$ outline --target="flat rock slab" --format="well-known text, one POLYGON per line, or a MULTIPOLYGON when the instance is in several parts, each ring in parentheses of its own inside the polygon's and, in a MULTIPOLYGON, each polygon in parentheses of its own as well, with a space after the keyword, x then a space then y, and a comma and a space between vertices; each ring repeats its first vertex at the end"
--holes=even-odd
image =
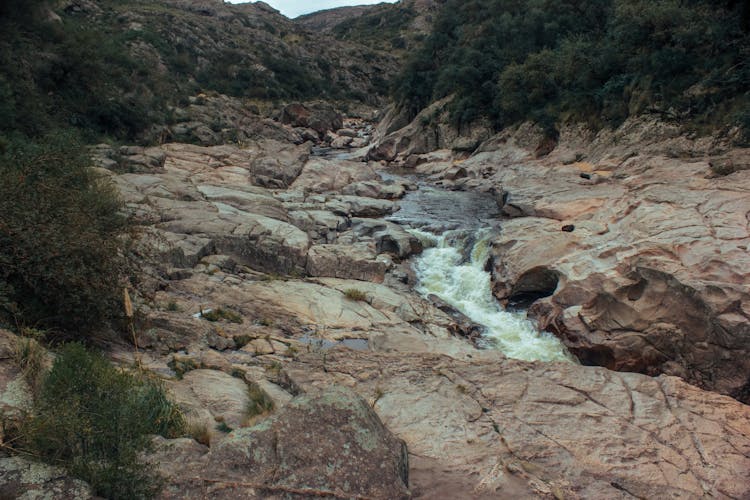
POLYGON ((728 397, 705 392, 673 377, 650 377, 564 363, 528 363, 498 358, 494 361, 478 359, 468 363, 437 355, 390 355, 335 349, 323 356, 307 353, 285 367, 287 374, 303 391, 332 384, 345 384, 369 400, 389 430, 407 442, 415 470, 413 488, 427 498, 442 498, 439 488, 443 470, 455 474, 450 490, 463 499, 490 495, 555 496, 567 498, 744 498, 750 495, 750 408, 728 397))

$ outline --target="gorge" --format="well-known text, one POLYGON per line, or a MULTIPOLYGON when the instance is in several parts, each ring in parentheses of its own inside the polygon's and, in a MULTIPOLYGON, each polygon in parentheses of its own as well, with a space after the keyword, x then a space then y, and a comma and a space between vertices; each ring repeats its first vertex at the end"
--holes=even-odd
MULTIPOLYGON (((169 116, 139 129, 96 123, 120 141, 96 134, 85 150, 100 181, 112 186, 131 225, 122 250, 135 265, 122 282, 114 274, 99 277, 127 302, 83 339, 122 371, 158 380, 189 425, 182 434, 152 436, 138 459, 162 478, 157 498, 733 498, 750 496, 750 153, 736 125, 697 131, 658 114, 633 114, 619 123, 598 128, 577 120, 556 123, 554 135, 543 121, 523 120, 495 128, 486 117, 456 125, 450 96, 441 96, 411 116, 380 93, 379 75, 395 70, 425 37, 445 2, 411 1, 314 15, 292 22, 261 2, 234 6, 208 0, 164 0, 164 4, 74 0, 49 7, 64 19, 127 27, 129 49, 164 64, 138 78, 165 78, 177 63, 148 32, 192 39, 199 50, 187 58, 170 92, 182 97, 165 104, 169 116), (231 48, 245 54, 210 81, 207 77, 231 48), (298 77, 318 88, 309 96, 294 83, 298 77), (296 71, 277 61, 299 61, 296 71)), ((68 329, 43 317, 21 324, 18 310, 32 317, 34 304, 19 300, 0 325, 0 497, 95 498, 102 490, 53 464, 41 463, 18 444, 39 396, 18 346, 39 345, 41 371, 51 364, 68 329)), ((0 310, 9 311, 9 293, 0 282, 0 310)), ((11 249, 12 236, 0 223, 0 243, 11 249)), ((7 252, 6 269, 14 269, 18 254, 7 252)), ((2 279, 22 290, 9 270, 2 279)), ((16 113, 15 129, 22 130, 24 114, 16 113)), ((9 131, 7 151, 17 151, 9 131)))

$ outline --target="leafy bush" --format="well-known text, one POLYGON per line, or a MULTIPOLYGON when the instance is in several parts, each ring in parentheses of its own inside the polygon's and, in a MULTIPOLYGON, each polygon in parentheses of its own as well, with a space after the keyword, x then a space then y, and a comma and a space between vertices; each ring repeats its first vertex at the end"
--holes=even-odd
POLYGON ((448 108, 456 125, 484 116, 493 120, 498 128, 524 120, 550 123, 585 119, 593 125, 617 125, 629 116, 651 113, 715 128, 742 124, 741 113, 726 113, 728 109, 746 108, 750 92, 750 40, 746 19, 750 8, 741 6, 744 2, 697 0, 447 0, 422 48, 416 51, 394 82, 392 94, 401 107, 414 116, 433 101, 453 94, 454 98, 448 108))
POLYGON ((114 188, 90 168, 85 149, 69 134, 56 134, 35 143, 18 138, 9 142, 4 151, 0 151, 0 302, 0 318, 11 324, 19 321, 46 328, 56 328, 74 335, 85 335, 115 314, 120 308, 120 296, 125 267, 121 234, 127 227, 127 221, 119 212, 120 204, 114 188))
POLYGON ((99 355, 87 351, 82 345, 73 343, 64 347, 43 382, 33 416, 28 422, 23 433, 30 448, 46 461, 63 466, 73 475, 87 481, 99 495, 112 499, 148 498, 158 491, 158 477, 139 460, 138 454, 145 449, 152 433, 174 438, 184 432, 184 420, 176 406, 168 400, 162 387, 158 382, 141 374, 133 375, 120 371, 99 355))

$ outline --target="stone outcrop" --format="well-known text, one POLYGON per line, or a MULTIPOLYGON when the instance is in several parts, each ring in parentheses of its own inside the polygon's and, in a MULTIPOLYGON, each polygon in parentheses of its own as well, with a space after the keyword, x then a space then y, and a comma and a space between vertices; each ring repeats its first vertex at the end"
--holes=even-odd
POLYGON ((185 440, 157 440, 155 453, 149 458, 169 480, 161 498, 182 498, 200 496, 214 498, 266 498, 273 494, 313 497, 397 499, 409 498, 409 469, 406 445, 388 431, 366 401, 347 388, 333 386, 321 391, 313 391, 292 400, 279 412, 254 426, 233 431, 208 450, 185 440), (177 458, 183 467, 175 469, 171 464, 177 458))
POLYGON ((11 457, 0 457, 0 497, 7 498, 64 498, 74 500, 85 500, 97 498, 93 493, 89 485, 82 481, 68 477, 63 469, 43 464, 17 456, 11 457))
POLYGON ((501 191, 503 210, 508 217, 493 244, 494 294, 503 302, 534 304, 528 313, 546 329, 555 332, 584 363, 655 375, 661 373, 676 375, 698 385, 748 401, 750 298, 748 291, 748 225, 750 178, 744 169, 720 177, 710 168, 713 156, 743 158, 742 150, 724 153, 719 139, 687 140, 672 127, 657 123, 627 122, 621 129, 588 136, 579 129, 563 129, 558 147, 546 157, 536 159, 535 152, 544 135, 527 126, 508 131, 483 144, 473 156, 460 162, 443 160, 439 155, 413 161, 416 170, 428 173, 448 188, 501 191), (457 166, 464 173, 455 177, 457 166))
POLYGON ((749 408, 727 397, 702 391, 674 377, 650 377, 564 363, 529 363, 491 357, 489 352, 468 362, 441 356, 420 354, 407 357, 336 349, 322 354, 307 354, 284 367, 292 381, 303 390, 344 383, 368 399, 389 430, 406 441, 410 454, 410 486, 414 495, 429 498, 632 498, 701 497, 745 498, 750 484, 749 408))

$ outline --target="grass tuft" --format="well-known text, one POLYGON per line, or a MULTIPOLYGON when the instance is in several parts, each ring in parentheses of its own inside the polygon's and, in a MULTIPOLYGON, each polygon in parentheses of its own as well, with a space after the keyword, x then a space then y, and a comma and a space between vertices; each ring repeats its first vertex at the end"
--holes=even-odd
POLYGON ((344 291, 344 294, 347 299, 355 301, 367 301, 367 295, 365 292, 355 288, 349 288, 344 291))

